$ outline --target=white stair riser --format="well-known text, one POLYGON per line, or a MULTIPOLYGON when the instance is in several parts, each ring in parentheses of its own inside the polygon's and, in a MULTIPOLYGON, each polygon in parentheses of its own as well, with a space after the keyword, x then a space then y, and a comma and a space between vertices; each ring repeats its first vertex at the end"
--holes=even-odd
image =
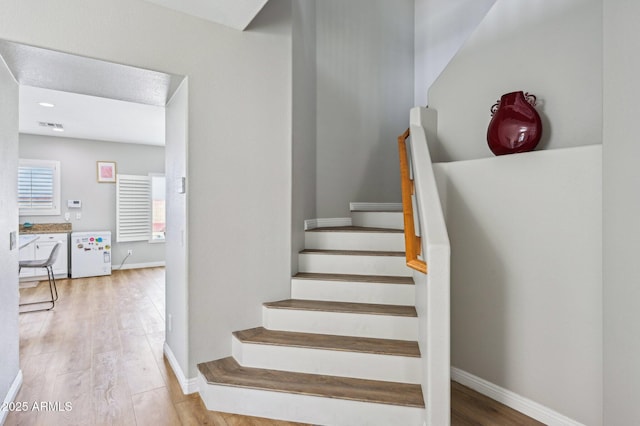
POLYGON ((353 226, 386 228, 391 229, 404 229, 404 220, 402 212, 351 212, 352 222, 353 226))
POLYGON ((400 276, 412 276, 411 270, 406 265, 406 258, 403 256, 371 256, 349 255, 308 253, 299 253, 299 272, 348 274, 367 275, 400 276))
POLYGON ((276 309, 263 307, 263 324, 266 329, 276 330, 363 337, 382 338, 404 340, 417 340, 418 334, 418 321, 416 317, 410 317, 330 312, 320 311, 307 311, 291 309, 276 309))
POLYGON ((234 336, 232 340, 232 355, 242 366, 275 370, 366 379, 419 384, 421 376, 420 358, 341 351, 246 343, 241 342, 234 336))
POLYGON ((397 284, 371 283, 340 281, 329 281, 292 278, 292 299, 364 303, 398 305, 413 306, 415 303, 415 286, 408 284, 397 284))
POLYGON ((200 394, 206 406, 209 410, 313 424, 320 424, 340 426, 373 425, 387 426, 394 424, 412 426, 422 425, 425 417, 425 410, 420 408, 399 406, 384 404, 377 404, 280 392, 274 392, 245 388, 207 384, 203 376, 199 373, 198 378, 200 394))
POLYGON ((320 232, 308 232, 305 233, 305 248, 310 249, 341 250, 403 251, 405 251, 404 234, 400 233, 366 232, 330 232, 326 231, 320 232))

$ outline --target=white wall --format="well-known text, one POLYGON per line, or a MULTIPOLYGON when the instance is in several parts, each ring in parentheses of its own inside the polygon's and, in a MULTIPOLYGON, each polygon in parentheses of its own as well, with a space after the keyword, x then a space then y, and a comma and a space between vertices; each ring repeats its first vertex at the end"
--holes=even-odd
POLYGON ((292 86, 293 103, 292 114, 292 148, 293 152, 292 191, 292 253, 291 272, 295 274, 298 270, 297 264, 298 252, 304 248, 304 220, 317 217, 316 210, 316 104, 317 100, 316 91, 316 22, 315 1, 303 0, 293 0, 292 5, 292 59, 293 63, 292 86))
POLYGON ((185 78, 165 107, 166 136, 165 157, 166 194, 167 200, 166 216, 167 224, 165 257, 170 260, 165 268, 166 296, 165 316, 166 324, 165 334, 167 343, 183 372, 188 371, 189 353, 188 329, 189 325, 188 296, 188 264, 187 199, 189 191, 187 181, 183 192, 181 187, 182 179, 187 176, 188 130, 188 79, 185 78))
POLYGON ((428 104, 427 94, 429 88, 470 35, 476 28, 496 0, 415 0, 415 36, 414 49, 415 61, 414 106, 424 106, 428 104))
POLYGON ((456 367, 534 401, 586 425, 602 425, 602 238, 601 145, 512 155, 486 159, 436 164, 451 245, 452 366, 456 367))
POLYGON ((537 108, 543 120, 543 137, 538 149, 551 149, 601 143, 602 121, 602 0, 498 0, 478 27, 429 90, 429 104, 438 111, 438 139, 432 148, 434 161, 451 161, 489 157, 493 156, 486 143, 486 130, 490 120, 490 106, 505 93, 518 90, 528 91, 538 96, 540 104, 537 108))
POLYGON ((324 0, 316 2, 317 29, 317 217, 346 217, 350 201, 373 202, 400 202, 400 186, 396 139, 408 126, 407 114, 413 103, 413 0, 324 0))
POLYGON ((165 248, 163 243, 133 242, 121 243, 115 242, 116 222, 116 183, 98 183, 96 176, 96 161, 116 161, 117 173, 123 174, 144 175, 151 173, 164 174, 164 147, 145 145, 43 136, 27 134, 21 134, 19 140, 19 158, 57 160, 61 165, 61 215, 51 216, 20 216, 20 222, 43 223, 65 223, 64 213, 69 212, 71 217, 70 221, 73 231, 111 230, 113 239, 112 262, 114 268, 118 268, 130 248, 134 252, 126 261, 125 265, 165 262, 165 248), (78 199, 82 201, 82 209, 67 209, 67 201, 71 199, 78 199), (78 212, 82 214, 81 220, 75 219, 78 212))
POLYGON ((261 302, 283 298, 289 294, 291 235, 291 3, 287 0, 269 2, 244 33, 169 10, 141 0, 69 0, 62 3, 33 0, 0 0, 0 38, 100 59, 189 77, 188 231, 189 269, 189 370, 186 377, 196 377, 196 363, 231 355, 231 331, 259 325, 261 321, 261 302))
MULTIPOLYGON (((10 233, 18 231, 17 183, 18 151, 18 85, 3 60, 0 57, 0 127, 0 183, 0 234, 2 242, 0 244, 0 336, 2 348, 2 356, 0 364, 0 404, 4 401, 19 372, 18 300, 18 249, 11 250, 9 245, 10 233)), ((0 413, 0 424, 4 421, 6 413, 0 413)))
POLYGON ((608 426, 622 426, 640 423, 640 405, 637 400, 640 393, 640 300, 640 269, 637 264, 640 251, 640 199, 638 195, 640 186, 640 146, 637 135, 637 124, 640 113, 637 96, 640 91, 640 58, 637 54, 640 49, 637 18, 640 14, 640 2, 632 1, 604 0, 604 118, 603 122, 604 250, 603 266, 604 271, 604 423, 608 426))

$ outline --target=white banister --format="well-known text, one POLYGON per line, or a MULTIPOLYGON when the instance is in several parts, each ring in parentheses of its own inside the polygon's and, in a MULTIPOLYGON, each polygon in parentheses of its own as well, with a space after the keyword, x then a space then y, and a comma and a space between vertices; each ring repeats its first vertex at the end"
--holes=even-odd
POLYGON ((427 142, 429 138, 435 137, 437 115, 435 110, 417 107, 411 110, 410 115, 411 159, 413 163, 413 169, 419 226, 422 236, 422 256, 428 266, 427 275, 417 272, 413 273, 416 284, 416 307, 419 318, 419 342, 423 360, 422 386, 426 405, 426 425, 441 426, 450 424, 450 244, 427 142))

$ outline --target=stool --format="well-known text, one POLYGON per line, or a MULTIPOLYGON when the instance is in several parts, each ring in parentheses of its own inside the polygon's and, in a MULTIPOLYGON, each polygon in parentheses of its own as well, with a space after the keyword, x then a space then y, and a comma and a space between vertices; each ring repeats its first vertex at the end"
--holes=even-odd
POLYGON ((23 268, 45 268, 47 271, 51 299, 47 300, 19 304, 19 306, 35 305, 45 303, 52 303, 50 308, 37 309, 21 312, 19 313, 24 313, 42 311, 47 311, 53 309, 55 306, 55 302, 59 299, 52 266, 56 261, 59 251, 62 245, 62 241, 58 241, 53 248, 48 258, 41 260, 27 260, 19 261, 19 271, 23 268))

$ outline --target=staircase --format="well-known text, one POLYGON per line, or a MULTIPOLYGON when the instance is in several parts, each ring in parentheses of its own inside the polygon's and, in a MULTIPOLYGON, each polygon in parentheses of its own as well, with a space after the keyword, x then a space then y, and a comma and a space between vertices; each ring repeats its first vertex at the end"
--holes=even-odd
POLYGON ((263 327, 233 332, 231 357, 199 364, 199 390, 206 407, 211 410, 308 423, 330 425, 420 425, 424 422, 425 408, 421 385, 421 357, 417 342, 418 326, 412 274, 405 264, 402 212, 352 212, 353 226, 318 228, 305 232, 305 249, 299 253, 299 273, 292 277, 292 299, 266 303, 263 307, 263 327))

